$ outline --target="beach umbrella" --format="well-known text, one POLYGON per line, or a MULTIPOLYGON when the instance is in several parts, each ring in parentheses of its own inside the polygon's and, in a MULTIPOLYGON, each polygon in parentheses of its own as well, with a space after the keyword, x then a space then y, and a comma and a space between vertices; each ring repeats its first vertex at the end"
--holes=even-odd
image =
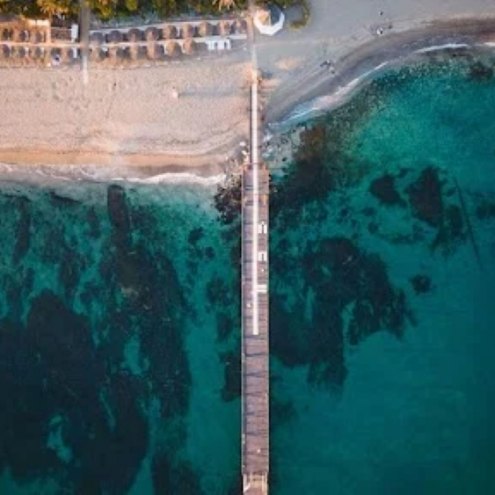
POLYGON ((147 47, 142 45, 134 45, 130 47, 130 51, 129 53, 132 60, 143 60, 147 58, 147 47))
POLYGON ((192 25, 188 24, 183 24, 181 28, 181 37, 185 39, 193 37, 195 34, 195 29, 192 25))
POLYGON ((178 32, 177 28, 173 25, 167 25, 162 29, 162 34, 164 39, 173 39, 177 38, 178 34, 178 32))
POLYGON ((196 42, 193 39, 189 38, 184 41, 183 46, 183 51, 184 53, 189 55, 193 54, 196 50, 197 46, 196 42))
POLYGON ((133 42, 142 41, 143 39, 143 31, 139 29, 135 28, 133 28, 128 31, 126 35, 127 39, 129 42, 133 42))
POLYGON ((103 33, 101 32, 91 32, 89 38, 90 43, 94 44, 99 45, 103 44, 105 41, 105 37, 103 33))
POLYGON ((111 32, 106 35, 107 42, 110 43, 118 43, 122 42, 124 37, 122 32, 121 32, 117 30, 112 30, 111 32))
POLYGON ((9 45, 3 44, 0 49, 0 55, 4 58, 9 58, 11 55, 11 49, 9 45))
POLYGON ((121 61, 126 61, 130 60, 130 48, 128 47, 117 47, 116 52, 116 58, 121 61))
POLYGON ((201 22, 198 28, 198 30, 199 36, 204 37, 211 36, 213 32, 213 26, 209 23, 205 21, 204 21, 202 22, 201 22))
POLYGON ((108 50, 106 49, 95 47, 97 48, 91 48, 90 51, 90 59, 96 62, 102 61, 108 57, 108 50))
POLYGON ((78 61, 79 57, 78 50, 72 47, 68 47, 63 50, 62 55, 62 60, 67 63, 73 63, 77 61, 78 61))
POLYGON ((232 24, 228 21, 220 21, 217 25, 217 30, 219 35, 222 36, 227 36, 231 34, 231 32, 232 24))
POLYGON ((33 50, 32 55, 33 59, 36 60, 41 60, 44 58, 45 52, 44 48, 40 47, 37 47, 33 50))
POLYGON ((34 30, 31 34, 31 41, 34 43, 39 43, 44 42, 45 38, 44 32, 39 30, 34 30))
POLYGON ((181 52, 181 51, 180 47, 178 43, 173 41, 168 41, 166 44, 166 52, 167 56, 175 58, 176 57, 180 56, 181 52))
POLYGON ((160 36, 160 32, 158 28, 154 27, 148 27, 145 31, 145 39, 148 41, 154 41, 158 40, 160 36))
POLYGON ((13 30, 8 28, 4 28, 1 32, 1 40, 6 41, 11 40, 13 36, 13 30))
POLYGON ((234 26, 235 32, 238 34, 246 33, 247 31, 247 23, 245 19, 239 19, 235 22, 234 26))
POLYGON ((21 42, 25 42, 29 41, 30 34, 28 30, 22 29, 15 29, 14 32, 14 41, 21 42))
POLYGON ((152 60, 160 60, 164 58, 164 47, 158 43, 148 44, 148 58, 152 60))

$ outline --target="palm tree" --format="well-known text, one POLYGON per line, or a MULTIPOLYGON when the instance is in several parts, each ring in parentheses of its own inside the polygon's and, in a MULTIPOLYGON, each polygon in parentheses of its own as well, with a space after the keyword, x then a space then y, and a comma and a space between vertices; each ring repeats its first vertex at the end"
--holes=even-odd
POLYGON ((218 5, 218 10, 227 10, 238 7, 236 6, 236 0, 214 0, 213 3, 214 4, 218 5))

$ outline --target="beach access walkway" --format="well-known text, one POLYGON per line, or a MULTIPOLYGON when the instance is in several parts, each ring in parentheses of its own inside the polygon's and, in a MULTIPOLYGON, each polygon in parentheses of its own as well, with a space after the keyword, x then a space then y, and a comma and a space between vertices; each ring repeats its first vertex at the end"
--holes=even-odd
POLYGON ((269 173, 267 167, 260 160, 260 124, 259 81, 254 44, 254 31, 250 30, 252 63, 252 78, 250 96, 250 152, 249 161, 244 165, 242 181, 242 350, 242 457, 243 493, 251 495, 266 495, 268 491, 269 453, 269 323, 268 292, 269 274, 268 253, 269 173))

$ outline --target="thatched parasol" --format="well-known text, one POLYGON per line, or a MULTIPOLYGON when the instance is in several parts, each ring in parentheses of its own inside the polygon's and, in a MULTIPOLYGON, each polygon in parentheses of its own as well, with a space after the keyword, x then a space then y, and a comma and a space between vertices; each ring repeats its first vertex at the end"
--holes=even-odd
POLYGON ((136 28, 132 28, 127 32, 126 37, 129 42, 133 42, 142 41, 143 39, 143 34, 144 34, 142 30, 136 28))
POLYGON ((34 43, 41 43, 45 41, 45 34, 43 31, 39 30, 33 30, 31 34, 31 41, 34 43))
POLYGON ((153 43, 148 45, 147 55, 149 59, 154 60, 160 60, 164 58, 165 51, 163 46, 157 43, 153 43))
POLYGON ((2 41, 8 41, 12 39, 13 35, 13 30, 8 28, 3 28, 5 29, 2 29, 0 37, 2 41))
POLYGON ((181 28, 181 37, 184 39, 190 38, 194 36, 195 34, 195 29, 192 25, 188 24, 184 24, 181 28))
POLYGON ((78 53, 77 48, 75 51, 73 47, 68 47, 64 49, 62 53, 62 60, 68 63, 73 63, 77 61, 79 57, 78 58, 78 53))
POLYGON ((45 52, 44 48, 40 47, 36 47, 32 52, 32 55, 33 59, 37 60, 41 60, 44 58, 45 52))
POLYGON ((105 41, 105 35, 101 32, 91 32, 89 38, 90 43, 97 45, 100 45, 104 43, 105 41))
POLYGON ((177 28, 173 25, 167 25, 162 29, 162 34, 164 39, 173 39, 177 38, 178 34, 178 32, 177 28))
POLYGON ((130 60, 130 48, 128 47, 117 47, 116 52, 116 56, 118 60, 122 61, 126 61, 130 60))
POLYGON ((11 55, 11 48, 9 45, 3 44, 0 49, 0 56, 3 58, 9 58, 11 55))
POLYGON ((158 28, 154 27, 148 27, 145 31, 145 39, 148 41, 155 41, 159 39, 160 35, 160 31, 158 28))
POLYGON ((101 61, 107 58, 108 56, 108 50, 96 47, 97 48, 91 48, 90 51, 90 59, 94 61, 101 61))
POLYGON ((183 52, 188 55, 190 55, 196 52, 197 48, 197 44, 196 43, 193 39, 189 38, 184 41, 183 46, 183 52))
POLYGON ((124 37, 123 33, 120 31, 116 30, 112 30, 106 35, 106 39, 108 43, 119 43, 123 41, 124 37))
POLYGON ((232 23, 228 21, 220 21, 217 25, 217 31, 220 36, 227 36, 231 34, 232 28, 232 23))
POLYGON ((198 28, 198 30, 199 36, 204 37, 211 36, 213 32, 213 26, 209 23, 205 21, 201 22, 198 28))
POLYGON ((181 51, 180 47, 178 43, 173 41, 168 41, 166 44, 166 52, 167 56, 172 57, 176 57, 180 56, 181 52, 181 51))
POLYGON ((245 19, 239 19, 235 22, 234 26, 235 32, 239 34, 246 33, 247 31, 247 23, 245 19))
POLYGON ((134 45, 130 47, 130 56, 132 60, 143 60, 147 58, 147 47, 142 45, 134 45))
POLYGON ((15 29, 14 32, 14 41, 21 42, 25 42, 29 41, 30 36, 30 32, 28 30, 22 29, 15 29))

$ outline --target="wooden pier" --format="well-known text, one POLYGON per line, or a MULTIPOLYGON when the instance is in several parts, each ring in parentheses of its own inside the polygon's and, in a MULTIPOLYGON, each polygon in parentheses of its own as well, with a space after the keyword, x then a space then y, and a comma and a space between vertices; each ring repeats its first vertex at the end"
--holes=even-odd
POLYGON ((268 491, 269 451, 269 333, 268 290, 269 275, 268 252, 269 175, 267 167, 259 161, 259 139, 258 76, 254 71, 251 92, 251 150, 249 162, 245 164, 242 183, 243 193, 242 220, 242 455, 243 493, 251 495, 266 495, 268 491))

